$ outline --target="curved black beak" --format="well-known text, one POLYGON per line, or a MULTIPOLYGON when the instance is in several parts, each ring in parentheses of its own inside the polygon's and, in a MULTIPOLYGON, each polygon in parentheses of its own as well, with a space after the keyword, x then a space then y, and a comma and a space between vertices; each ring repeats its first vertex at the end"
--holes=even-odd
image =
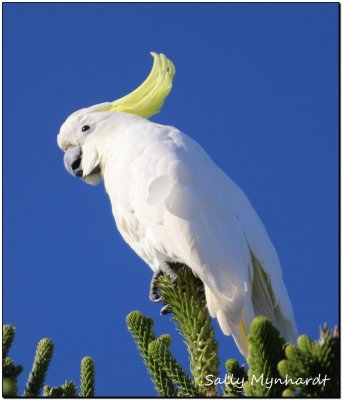
POLYGON ((64 157, 64 164, 66 169, 72 176, 83 177, 83 172, 81 166, 82 156, 82 152, 81 147, 77 146, 73 147, 69 147, 65 152, 64 157))

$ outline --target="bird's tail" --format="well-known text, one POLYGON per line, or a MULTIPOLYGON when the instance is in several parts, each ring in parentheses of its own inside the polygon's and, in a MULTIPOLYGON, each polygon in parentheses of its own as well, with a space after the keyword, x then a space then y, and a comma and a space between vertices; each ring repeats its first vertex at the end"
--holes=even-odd
POLYGON ((275 326, 280 332, 283 337, 289 342, 294 342, 298 334, 293 314, 292 308, 286 288, 281 278, 276 282, 272 282, 270 276, 265 271, 256 257, 251 252, 254 273, 252 285, 252 302, 255 316, 262 315, 266 316, 275 326), (276 285, 276 290, 273 289, 276 285))
MULTIPOLYGON (((230 302, 225 298, 219 298, 215 296, 209 288, 205 284, 205 291, 208 308, 210 314, 213 318, 217 318, 219 324, 222 331, 225 335, 232 335, 233 338, 239 350, 247 360, 248 352, 248 336, 249 324, 253 318, 252 316, 248 317, 246 314, 246 309, 241 312, 241 300, 237 296, 234 301, 230 302)), ((250 314, 251 308, 247 314, 250 314)))
POLYGON ((214 295, 210 288, 205 285, 205 292, 209 312, 212 317, 216 317, 221 328, 224 334, 228 335, 232 335, 237 346, 247 360, 248 355, 248 337, 250 325, 255 317, 261 315, 265 316, 274 324, 286 341, 294 342, 298 335, 286 289, 283 283, 276 288, 282 292, 282 297, 283 303, 279 304, 276 300, 269 276, 265 273, 257 259, 253 257, 253 263, 254 275, 251 289, 251 293, 236 291, 234 298, 230 301, 226 297, 218 295, 214 295), (288 313, 283 313, 285 309, 288 313))

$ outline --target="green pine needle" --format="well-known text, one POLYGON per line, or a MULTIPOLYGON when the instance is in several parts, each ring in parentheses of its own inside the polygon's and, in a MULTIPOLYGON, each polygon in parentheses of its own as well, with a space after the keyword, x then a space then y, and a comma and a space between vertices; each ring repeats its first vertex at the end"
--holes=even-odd
POLYGON ((153 341, 149 344, 148 351, 150 355, 158 364, 162 366, 163 370, 167 373, 167 375, 172 381, 178 387, 181 394, 186 397, 203 397, 203 394, 196 387, 192 382, 183 369, 177 362, 170 352, 169 348, 170 340, 171 340, 169 335, 163 335, 163 336, 153 341))
POLYGON ((52 387, 45 385, 47 386, 44 386, 43 396, 49 398, 62 398, 64 397, 64 393, 62 388, 60 387, 52 387))
POLYGON ((134 311, 127 315, 126 321, 128 329, 132 335, 149 373, 156 390, 162 397, 176 397, 177 393, 172 382, 158 363, 149 355, 148 348, 149 345, 156 337, 153 331, 153 320, 144 316, 140 311, 134 311))
POLYGON ((3 344, 2 351, 3 355, 2 356, 4 360, 7 356, 14 339, 15 333, 15 329, 12 325, 6 324, 7 325, 3 325, 3 344))
POLYGON ((94 397, 95 395, 95 370, 94 363, 91 357, 87 356, 81 360, 81 373, 80 396, 83 397, 94 397))
POLYGON ((283 378, 287 377, 292 380, 290 388, 293 392, 298 393, 303 397, 338 397, 340 392, 339 357, 339 336, 336 329, 331 333, 326 325, 321 331, 319 341, 315 342, 305 335, 300 336, 297 340, 298 347, 292 344, 287 346, 285 352, 287 358, 278 363, 278 370, 283 378), (304 381, 311 378, 315 379, 321 377, 321 383, 316 383, 312 380, 307 382, 304 381), (323 383, 325 377, 329 378, 323 383))
POLYGON ((200 279, 196 278, 190 269, 184 265, 180 264, 175 264, 178 280, 176 285, 172 285, 168 276, 163 276, 159 279, 158 286, 159 290, 164 302, 169 305, 169 309, 173 313, 177 328, 184 338, 190 358, 190 367, 195 383, 200 389, 203 392, 210 396, 217 396, 217 390, 215 386, 206 387, 207 381, 206 377, 212 375, 215 379, 218 375, 219 360, 217 355, 218 351, 218 344, 215 339, 210 317, 207 309, 203 283, 200 279))
POLYGON ((20 365, 16 365, 10 357, 8 357, 8 353, 13 342, 15 334, 15 328, 11 325, 3 325, 3 361, 2 365, 3 387, 3 397, 17 397, 17 393, 18 389, 17 384, 17 378, 19 374, 23 371, 23 367, 20 365))
POLYGON ((72 381, 67 381, 59 387, 56 387, 44 386, 44 397, 51 398, 72 398, 77 397, 77 389, 76 384, 72 381))
POLYGON ((294 391, 289 388, 288 388, 284 390, 282 394, 282 397, 296 397, 294 391))
POLYGON ((261 316, 254 319, 250 327, 248 363, 250 367, 248 374, 249 381, 244 383, 244 392, 249 397, 281 397, 284 386, 279 383, 269 385, 264 383, 269 379, 281 379, 277 370, 277 365, 280 360, 284 358, 284 347, 285 343, 284 339, 280 336, 279 332, 266 317, 261 316))
POLYGON ((148 346, 150 342, 156 338, 156 337, 153 331, 153 320, 144 316, 140 311, 133 311, 127 315, 126 320, 127 327, 129 331, 132 335, 143 358, 146 365, 147 365, 148 353, 148 346))
POLYGON ((23 396, 26 397, 38 397, 44 385, 44 381, 53 353, 53 349, 54 347, 52 342, 49 338, 44 338, 39 341, 36 352, 33 364, 26 386, 23 396))
POLYGON ((240 366, 237 360, 233 359, 228 359, 225 364, 227 372, 227 382, 232 382, 226 384, 224 391, 224 397, 241 397, 243 390, 242 384, 247 380, 247 374, 244 368, 240 366))
POLYGON ((8 378, 4 378, 3 376, 2 385, 2 393, 4 398, 13 397, 17 397, 17 393, 18 389, 17 387, 16 380, 14 379, 8 378))
POLYGON ((61 387, 63 391, 63 396, 66 397, 76 397, 77 395, 77 388, 76 384, 72 381, 66 381, 61 387))
POLYGON ((16 379, 21 372, 23 371, 23 367, 20 365, 15 365, 13 361, 10 357, 6 357, 3 361, 3 377, 12 379, 16 379))

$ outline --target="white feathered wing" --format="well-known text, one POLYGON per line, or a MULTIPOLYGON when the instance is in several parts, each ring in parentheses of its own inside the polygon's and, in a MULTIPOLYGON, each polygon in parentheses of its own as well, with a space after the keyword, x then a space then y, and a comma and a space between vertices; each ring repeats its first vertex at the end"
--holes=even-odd
POLYGON ((282 278, 282 273, 278 257, 262 223, 242 190, 217 167, 201 147, 193 140, 175 128, 159 125, 138 117, 126 116, 131 120, 135 117, 135 123, 121 126, 120 133, 112 136, 112 140, 106 141, 105 154, 102 160, 105 185, 110 197, 117 226, 122 235, 135 252, 155 270, 161 261, 175 260, 184 263, 204 282, 208 308, 212 317, 216 317, 223 332, 233 336, 241 352, 247 357, 248 349, 247 339, 250 323, 256 315, 264 315, 271 319, 287 340, 292 341, 297 334, 291 305, 282 278))

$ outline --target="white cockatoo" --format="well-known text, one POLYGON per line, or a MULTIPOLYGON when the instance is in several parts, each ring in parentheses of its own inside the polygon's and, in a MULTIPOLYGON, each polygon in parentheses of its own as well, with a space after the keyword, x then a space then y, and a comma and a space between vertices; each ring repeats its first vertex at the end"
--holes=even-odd
MULTIPOLYGON (((153 68, 145 81, 134 91, 121 99, 84 108, 70 115, 61 127, 58 137, 58 145, 65 152, 64 159, 65 166, 69 173, 91 184, 95 184, 103 180, 112 205, 112 210, 118 230, 129 245, 152 269, 155 277, 165 272, 175 281, 176 275, 172 268, 173 263, 185 263, 204 284, 207 305, 211 316, 216 317, 224 334, 232 335, 241 353, 247 358, 248 352, 247 336, 252 319, 260 314, 269 317, 287 341, 293 341, 297 335, 292 308, 282 277, 281 266, 275 249, 260 219, 244 193, 211 159, 197 142, 176 128, 151 122, 147 118, 158 113, 171 89, 175 71, 173 63, 162 54, 151 53, 154 58, 153 68)), ((152 283, 150 294, 151 300, 159 300, 152 283)))

